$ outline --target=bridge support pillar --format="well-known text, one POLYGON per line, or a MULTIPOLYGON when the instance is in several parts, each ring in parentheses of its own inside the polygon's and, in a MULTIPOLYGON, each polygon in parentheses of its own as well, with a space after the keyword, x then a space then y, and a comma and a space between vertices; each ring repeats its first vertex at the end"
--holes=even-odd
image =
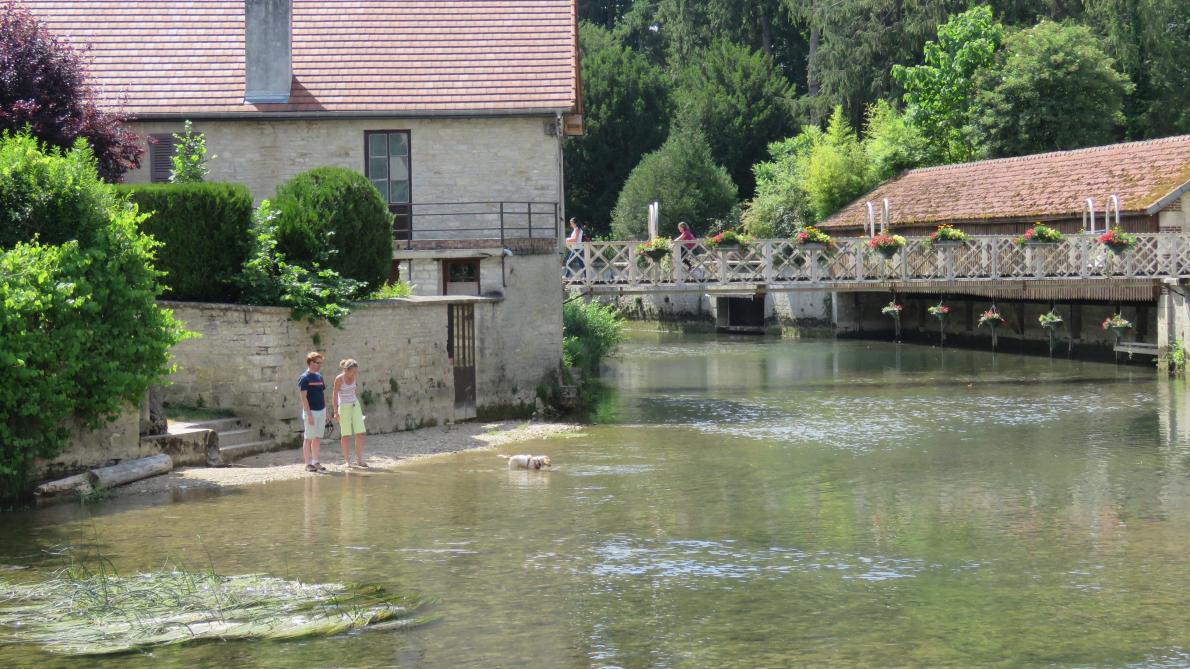
POLYGON ((1162 351, 1179 339, 1185 343, 1190 342, 1190 298, 1186 291, 1186 287, 1176 280, 1164 280, 1162 284, 1157 303, 1157 345, 1162 351))

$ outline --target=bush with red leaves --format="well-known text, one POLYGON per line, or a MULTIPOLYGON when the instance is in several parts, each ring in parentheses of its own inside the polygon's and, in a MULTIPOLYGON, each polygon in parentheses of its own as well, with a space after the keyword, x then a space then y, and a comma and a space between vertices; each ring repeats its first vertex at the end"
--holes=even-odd
POLYGON ((0 4, 0 131, 18 132, 28 126, 33 135, 51 146, 70 148, 78 136, 87 139, 97 159, 100 175, 107 181, 118 181, 127 170, 138 167, 143 150, 134 135, 123 125, 124 117, 98 109, 95 103, 93 91, 87 83, 82 52, 53 35, 26 9, 12 0, 0 4))

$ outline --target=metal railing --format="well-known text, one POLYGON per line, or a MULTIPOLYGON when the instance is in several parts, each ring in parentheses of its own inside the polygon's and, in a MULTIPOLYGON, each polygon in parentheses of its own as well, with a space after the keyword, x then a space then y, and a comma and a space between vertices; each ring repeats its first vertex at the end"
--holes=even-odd
POLYGON ((402 211, 394 211, 394 240, 412 245, 414 241, 471 240, 498 240, 502 243, 508 238, 534 238, 557 239, 559 207, 557 202, 482 201, 478 202, 420 203, 401 205, 402 211))
POLYGON ((907 245, 888 258, 869 248, 866 238, 837 239, 831 246, 800 245, 784 240, 761 240, 742 248, 711 247, 700 241, 676 244, 668 255, 657 259, 637 252, 638 241, 591 242, 572 246, 565 257, 562 275, 564 285, 574 287, 622 289, 626 287, 663 288, 742 284, 765 284, 778 289, 818 289, 865 284, 1063 280, 1157 279, 1190 277, 1190 235, 1151 233, 1137 235, 1138 244, 1119 255, 1097 242, 1095 236, 1084 234, 1067 235, 1061 242, 1016 244, 1016 236, 972 236, 968 242, 931 244, 927 238, 908 238, 907 245))

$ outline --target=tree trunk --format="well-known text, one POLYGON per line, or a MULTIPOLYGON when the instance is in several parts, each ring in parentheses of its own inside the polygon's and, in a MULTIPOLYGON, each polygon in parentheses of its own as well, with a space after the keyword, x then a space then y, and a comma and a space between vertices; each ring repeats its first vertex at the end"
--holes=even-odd
POLYGON ((761 51, 770 56, 773 54, 772 41, 772 29, 771 22, 769 18, 762 8, 758 18, 760 26, 761 46, 761 51))
POLYGON ((815 70, 816 66, 815 61, 820 39, 820 29, 816 26, 811 26, 807 58, 807 82, 808 94, 811 96, 818 96, 820 89, 820 85, 816 78, 815 70))
POLYGON ((157 475, 169 472, 173 466, 172 459, 166 453, 153 456, 132 460, 111 466, 92 470, 88 473, 89 478, 94 489, 99 490, 110 488, 157 475))
POLYGON ((44 483, 37 486, 34 490, 35 497, 42 498, 55 496, 71 492, 82 489, 90 489, 89 477, 87 473, 83 473, 57 480, 44 483))

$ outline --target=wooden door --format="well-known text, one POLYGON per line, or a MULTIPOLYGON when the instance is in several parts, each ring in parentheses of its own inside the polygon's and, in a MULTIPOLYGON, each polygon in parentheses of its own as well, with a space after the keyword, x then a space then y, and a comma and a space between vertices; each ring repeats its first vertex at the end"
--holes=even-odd
POLYGON ((448 306, 448 318, 447 351, 452 365, 455 388, 455 405, 474 405, 476 398, 475 325, 474 304, 454 304, 448 306))

